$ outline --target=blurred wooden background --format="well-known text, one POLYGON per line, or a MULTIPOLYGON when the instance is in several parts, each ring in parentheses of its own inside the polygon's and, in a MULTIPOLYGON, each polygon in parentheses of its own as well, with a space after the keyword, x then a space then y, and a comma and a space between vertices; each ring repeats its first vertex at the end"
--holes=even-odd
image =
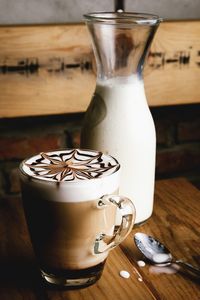
MULTIPOLYGON (((61 25, 9 26, 0 27, 0 118, 26 116, 47 115, 80 112, 85 111, 90 101, 95 85, 94 59, 91 47, 90 37, 84 24, 66 24, 61 25)), ((200 41, 199 37, 200 27, 200 21, 172 21, 170 22, 163 22, 157 32, 147 60, 144 75, 147 98, 150 106, 158 106, 179 104, 200 103, 200 90, 199 86, 200 70, 200 41)))

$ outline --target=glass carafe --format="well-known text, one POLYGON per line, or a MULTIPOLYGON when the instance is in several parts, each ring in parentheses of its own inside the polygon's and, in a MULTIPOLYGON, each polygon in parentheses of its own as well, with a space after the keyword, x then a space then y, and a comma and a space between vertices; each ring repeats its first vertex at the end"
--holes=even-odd
POLYGON ((160 21, 157 16, 146 14, 124 13, 92 13, 85 16, 87 25, 92 38, 92 44, 96 60, 97 72, 97 78, 95 91, 86 113, 81 135, 81 147, 99 150, 112 155, 118 159, 121 165, 121 176, 120 193, 125 195, 132 200, 136 208, 136 223, 142 223, 152 215, 153 208, 156 144, 156 139, 154 123, 146 99, 142 74, 145 60, 148 50, 160 21))

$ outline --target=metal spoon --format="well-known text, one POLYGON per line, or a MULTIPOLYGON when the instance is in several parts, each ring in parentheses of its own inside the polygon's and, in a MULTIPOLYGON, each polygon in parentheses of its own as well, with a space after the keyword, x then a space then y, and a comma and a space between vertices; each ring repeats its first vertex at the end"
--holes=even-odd
POLYGON ((200 276, 200 269, 191 265, 191 264, 183 262, 182 260, 174 260, 171 254, 167 248, 157 240, 154 238, 143 233, 142 233, 137 232, 134 236, 134 240, 137 247, 148 260, 155 264, 159 266, 164 266, 169 265, 173 263, 177 264, 188 270, 196 275, 200 276))

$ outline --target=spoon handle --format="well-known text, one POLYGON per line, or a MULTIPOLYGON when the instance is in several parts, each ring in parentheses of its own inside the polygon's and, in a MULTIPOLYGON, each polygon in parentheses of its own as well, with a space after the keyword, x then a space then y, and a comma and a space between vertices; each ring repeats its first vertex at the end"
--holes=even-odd
POLYGON ((200 269, 191 265, 191 264, 184 262, 181 260, 176 260, 175 263, 192 272, 196 275, 200 276, 200 269))

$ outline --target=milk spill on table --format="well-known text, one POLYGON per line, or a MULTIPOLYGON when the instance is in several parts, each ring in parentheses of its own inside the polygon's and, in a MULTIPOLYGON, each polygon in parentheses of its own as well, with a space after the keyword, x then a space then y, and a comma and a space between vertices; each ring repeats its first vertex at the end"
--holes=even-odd
POLYGON ((98 80, 94 96, 87 111, 81 137, 81 148, 99 149, 116 157, 121 165, 121 176, 120 193, 132 199, 136 208, 136 223, 142 222, 150 217, 152 213, 153 204, 156 142, 155 129, 152 117, 147 104, 143 82, 135 75, 127 77, 118 77, 113 79, 103 80, 98 80))

